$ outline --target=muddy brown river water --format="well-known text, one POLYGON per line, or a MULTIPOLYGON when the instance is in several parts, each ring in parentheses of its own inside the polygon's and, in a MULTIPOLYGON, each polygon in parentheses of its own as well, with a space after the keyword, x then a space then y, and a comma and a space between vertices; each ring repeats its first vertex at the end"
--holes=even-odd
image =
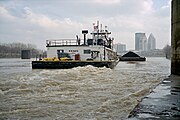
POLYGON ((41 69, 31 70, 31 60, 11 59, 0 59, 0 119, 15 119, 48 120, 54 119, 59 120, 115 120, 126 119, 131 111, 141 99, 151 91, 151 89, 170 74, 170 61, 164 58, 147 58, 147 62, 120 62, 114 69, 104 68, 98 68, 90 66, 73 68, 74 69, 54 69, 56 70, 41 69))

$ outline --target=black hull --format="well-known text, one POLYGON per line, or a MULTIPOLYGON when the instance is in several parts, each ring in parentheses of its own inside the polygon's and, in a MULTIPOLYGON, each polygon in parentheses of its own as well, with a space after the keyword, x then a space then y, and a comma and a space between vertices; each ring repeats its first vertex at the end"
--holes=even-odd
POLYGON ((121 56, 120 61, 146 61, 146 58, 144 57, 122 57, 121 56))
POLYGON ((116 61, 32 61, 32 69, 68 69, 80 66, 84 66, 91 65, 97 67, 104 67, 111 68, 111 69, 115 67, 119 61, 118 60, 116 61))

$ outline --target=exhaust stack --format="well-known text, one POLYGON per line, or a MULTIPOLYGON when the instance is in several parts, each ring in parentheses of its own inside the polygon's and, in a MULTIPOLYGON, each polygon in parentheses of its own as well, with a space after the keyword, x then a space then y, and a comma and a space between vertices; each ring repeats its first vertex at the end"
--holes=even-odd
POLYGON ((82 34, 84 35, 84 45, 86 45, 86 34, 88 34, 88 30, 82 30, 82 34))

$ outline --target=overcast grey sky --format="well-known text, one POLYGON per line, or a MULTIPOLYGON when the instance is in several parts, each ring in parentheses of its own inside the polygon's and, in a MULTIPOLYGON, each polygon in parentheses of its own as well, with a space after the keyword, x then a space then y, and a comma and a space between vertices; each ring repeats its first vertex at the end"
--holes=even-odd
POLYGON ((47 39, 74 38, 76 34, 82 37, 81 32, 82 29, 89 29, 89 32, 92 31, 92 24, 99 20, 103 25, 107 25, 109 29, 112 33, 111 37, 115 38, 115 43, 123 43, 127 45, 127 49, 132 50, 134 49, 134 36, 136 32, 145 32, 147 37, 152 33, 155 36, 157 48, 163 48, 166 44, 170 44, 170 0, 0 0, 0 43, 19 42, 35 44, 39 49, 45 49, 45 43, 47 39))

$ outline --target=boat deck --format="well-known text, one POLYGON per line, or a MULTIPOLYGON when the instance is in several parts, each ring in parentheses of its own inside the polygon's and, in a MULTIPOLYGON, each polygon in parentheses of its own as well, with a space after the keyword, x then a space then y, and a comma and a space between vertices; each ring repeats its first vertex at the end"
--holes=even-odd
POLYGON ((114 61, 116 60, 108 61, 81 61, 77 60, 79 61, 32 61, 32 68, 35 69, 67 69, 76 67, 81 66, 81 67, 84 66, 91 65, 97 67, 101 67, 114 68, 118 62, 118 60, 114 61))

